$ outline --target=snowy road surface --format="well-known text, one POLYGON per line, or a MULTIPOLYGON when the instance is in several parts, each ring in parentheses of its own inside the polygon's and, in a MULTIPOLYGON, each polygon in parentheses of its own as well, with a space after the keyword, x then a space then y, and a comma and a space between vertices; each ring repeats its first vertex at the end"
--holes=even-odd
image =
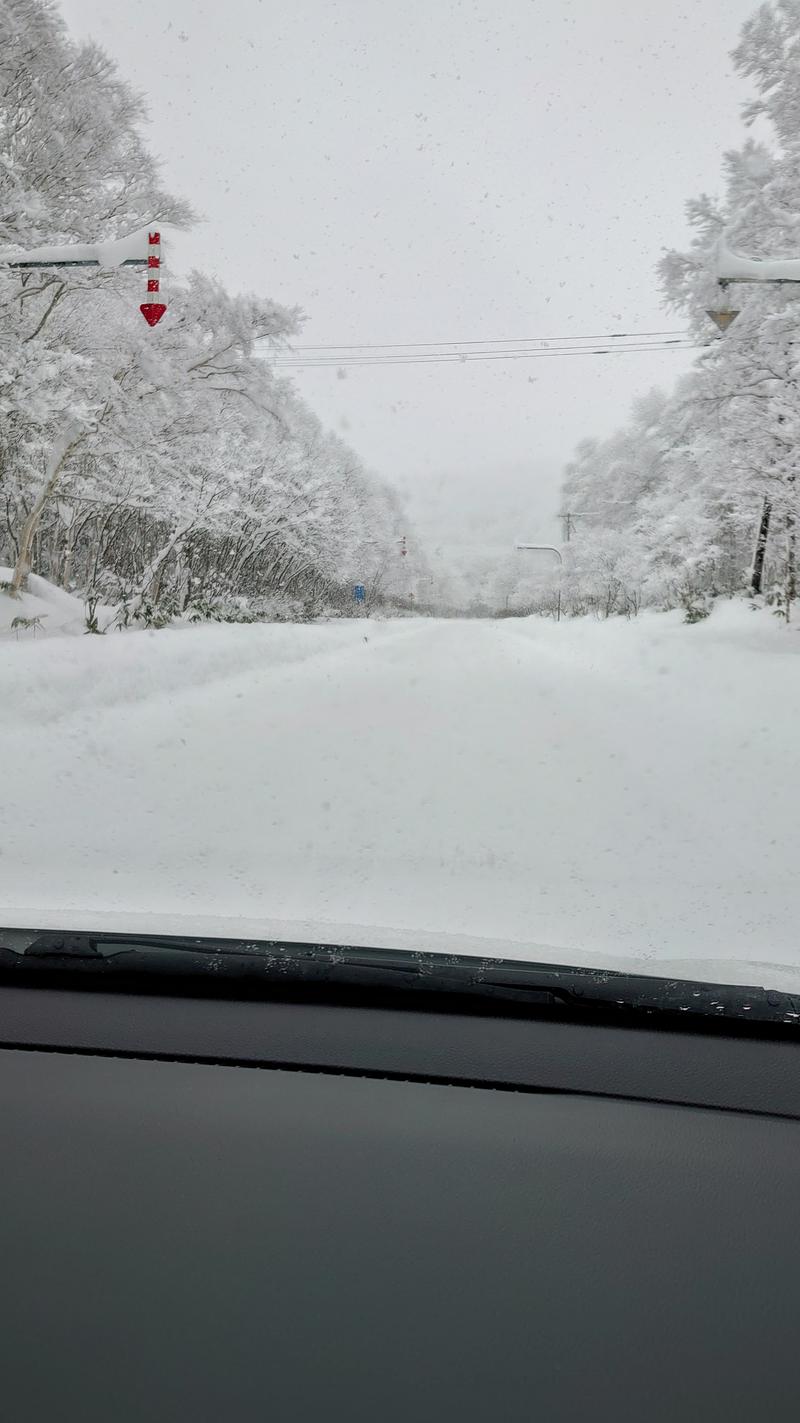
POLYGON ((800 634, 742 606, 728 605, 698 627, 685 627, 677 615, 651 615, 632 622, 357 621, 313 626, 219 626, 106 636, 0 640, 3 838, 0 844, 0 902, 5 923, 258 933, 506 953, 580 963, 637 961, 711 977, 723 960, 729 977, 800 986, 800 889, 798 845, 800 634), (754 974, 754 962, 776 966, 754 974))

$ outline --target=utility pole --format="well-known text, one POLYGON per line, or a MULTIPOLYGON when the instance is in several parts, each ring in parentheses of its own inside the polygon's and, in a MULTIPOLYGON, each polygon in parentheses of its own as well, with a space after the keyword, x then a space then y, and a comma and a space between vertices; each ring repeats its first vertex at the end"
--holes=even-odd
MULTIPOLYGON (((570 541, 574 527, 574 520, 582 517, 602 514, 602 509, 596 509, 573 511, 564 511, 558 515, 563 524, 564 538, 565 544, 570 541)), ((628 499, 623 500, 608 500, 598 501, 604 506, 613 505, 617 506, 626 505, 632 505, 636 501, 628 499)))

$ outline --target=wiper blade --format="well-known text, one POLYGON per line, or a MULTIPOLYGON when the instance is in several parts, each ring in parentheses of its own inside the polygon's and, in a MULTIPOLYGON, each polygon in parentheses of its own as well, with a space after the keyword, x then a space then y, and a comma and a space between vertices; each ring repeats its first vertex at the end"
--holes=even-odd
POLYGON ((174 936, 78 933, 0 929, 0 983, 32 984, 57 981, 69 986, 167 989, 167 980, 183 982, 184 991, 328 996, 369 993, 398 1003, 405 995, 432 1000, 437 1009, 468 1005, 482 1011, 537 1010, 545 1007, 625 1015, 768 1023, 800 1025, 800 998, 763 987, 741 987, 559 965, 461 955, 281 941, 174 936))

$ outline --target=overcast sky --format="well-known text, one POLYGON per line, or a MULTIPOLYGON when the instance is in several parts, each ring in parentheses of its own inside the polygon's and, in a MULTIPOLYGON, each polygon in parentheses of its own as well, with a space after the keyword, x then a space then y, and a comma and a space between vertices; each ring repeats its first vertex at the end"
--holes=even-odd
MULTIPOLYGON (((702 190, 718 190, 722 151, 742 140, 738 109, 746 91, 732 73, 728 55, 754 0, 362 0, 165 0, 109 5, 107 0, 66 0, 62 8, 73 35, 99 39, 146 99, 152 120, 150 139, 170 184, 201 212, 205 222, 181 241, 180 261, 217 273, 231 288, 254 290, 307 311, 303 344, 461 341, 663 330, 681 325, 660 308, 653 270, 662 247, 686 243, 685 200, 702 190)), ((305 370, 297 378, 308 401, 381 475, 405 490, 418 525, 438 543, 498 544, 515 535, 553 537, 560 467, 583 435, 608 433, 624 419, 631 396, 680 373, 688 357, 669 354, 350 369, 305 370)))

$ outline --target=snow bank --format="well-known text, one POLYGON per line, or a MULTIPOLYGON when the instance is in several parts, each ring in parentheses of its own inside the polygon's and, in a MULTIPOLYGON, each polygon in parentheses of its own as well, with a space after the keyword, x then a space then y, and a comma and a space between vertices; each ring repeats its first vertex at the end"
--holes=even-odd
MULTIPOLYGON (((0 640, 10 638, 20 642, 37 640, 42 637, 72 632, 85 632, 85 615, 83 601, 56 587, 41 577, 29 575, 28 590, 15 599, 0 591, 0 640), (39 625, 35 627, 12 629, 12 623, 19 618, 27 620, 39 619, 39 625)), ((12 569, 0 565, 0 582, 10 582, 12 575, 12 569)))
MULTIPOLYGON (((164 702, 162 714, 168 720, 173 693, 186 695, 198 688, 205 694, 214 683, 224 683, 229 691, 236 679, 321 655, 333 656, 341 649, 364 642, 363 621, 330 624, 202 624, 152 631, 130 631, 87 637, 77 646, 66 638, 49 644, 45 654, 40 646, 28 643, 5 649, 4 695, 0 704, 0 727, 40 725, 89 716, 103 708, 130 707, 155 699, 164 702)), ((377 642, 390 624, 369 626, 369 637, 377 642)))

